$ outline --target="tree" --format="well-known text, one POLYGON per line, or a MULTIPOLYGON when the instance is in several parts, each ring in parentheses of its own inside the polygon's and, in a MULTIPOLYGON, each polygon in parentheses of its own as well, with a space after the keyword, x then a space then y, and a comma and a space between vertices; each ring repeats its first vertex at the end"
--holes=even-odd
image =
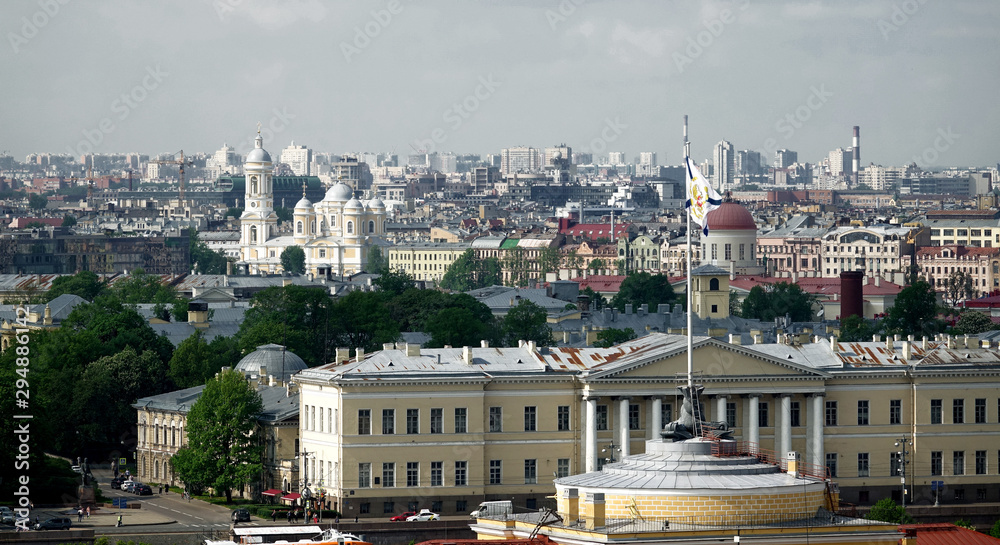
POLYGON ((371 292, 353 291, 337 301, 331 315, 337 345, 355 348, 363 348, 369 352, 379 349, 384 343, 395 342, 399 337, 399 324, 392 319, 386 304, 386 295, 380 292, 371 292))
POLYGON ((547 324, 547 315, 544 309, 538 305, 526 299, 522 299, 515 307, 511 309, 503 319, 501 329, 503 337, 507 345, 512 347, 517 346, 519 340, 535 341, 539 347, 553 344, 551 330, 547 324))
POLYGON ((558 249, 549 247, 540 250, 537 257, 538 268, 543 280, 548 273, 557 271, 560 264, 560 255, 558 249))
POLYGON ((785 282, 777 282, 777 283, 765 286, 760 285, 752 287, 742 304, 740 316, 744 318, 770 321, 777 317, 790 316, 791 320, 797 322, 810 321, 814 318, 813 307, 816 297, 806 292, 798 285, 785 282))
POLYGON ((602 330, 597 333, 597 341, 594 342, 593 346, 601 348, 608 348, 636 338, 638 337, 632 328, 619 329, 611 328, 610 329, 602 330))
POLYGON ((217 336, 210 343, 205 340, 203 332, 199 330, 178 345, 169 363, 167 375, 172 382, 177 388, 187 388, 204 384, 216 374, 222 367, 235 365, 239 360, 241 355, 235 337, 217 336))
POLYGON ((996 538, 1000 538, 1000 519, 998 519, 994 524, 989 533, 989 535, 996 538))
POLYGON ((502 284, 502 276, 500 263, 498 259, 494 257, 482 259, 478 258, 472 249, 467 249, 463 254, 450 264, 440 283, 441 288, 457 291, 468 291, 494 285, 502 284))
POLYGON ((632 304, 635 309, 646 303, 650 309, 656 309, 659 304, 672 304, 675 300, 675 294, 667 276, 660 274, 651 274, 647 272, 638 272, 630 275, 620 284, 619 292, 611 299, 610 306, 624 312, 626 304, 632 304))
POLYGON ((282 207, 278 207, 274 209, 274 211, 277 217, 277 222, 279 225, 284 222, 291 221, 293 218, 293 214, 294 210, 292 208, 282 207))
POLYGON ((82 271, 74 275, 57 277, 53 280, 51 287, 45 296, 46 301, 50 301, 64 294, 71 294, 79 296, 89 301, 93 301, 107 289, 107 283, 99 278, 96 274, 90 271, 82 271))
POLYGON ((392 296, 400 295, 409 289, 414 288, 415 284, 413 278, 404 271, 398 270, 391 270, 388 268, 383 268, 379 277, 373 280, 372 283, 384 292, 392 296))
POLYGON ((77 223, 77 219, 73 216, 69 214, 65 214, 62 222, 61 226, 66 227, 74 227, 77 223))
POLYGON ((295 244, 284 249, 280 256, 281 265, 284 271, 294 274, 303 274, 305 271, 305 253, 303 249, 295 244))
POLYGON ((39 194, 31 194, 28 198, 28 204, 29 208, 33 210, 38 211, 42 210, 46 208, 48 203, 48 199, 44 196, 39 194))
POLYGON ((886 333, 891 334, 899 334, 905 337, 912 334, 919 338, 923 336, 932 336, 945 328, 943 322, 937 318, 938 312, 936 294, 928 282, 919 279, 900 291, 884 322, 886 333))
POLYGON ((376 245, 369 249, 367 266, 365 270, 370 273, 380 273, 389 268, 389 261, 387 257, 383 255, 381 247, 376 245))
POLYGON ((965 334, 972 335, 981 333, 995 329, 995 325, 989 317, 983 313, 976 311, 966 311, 961 314, 956 323, 954 329, 957 334, 965 334))
POLYGON ((729 312, 731 316, 737 317, 741 317, 742 304, 736 291, 734 290, 730 290, 729 297, 729 312))
POLYGON ((956 306, 960 301, 964 301, 973 297, 974 292, 972 275, 962 271, 953 271, 949 276, 947 280, 945 292, 952 306, 956 306))
POLYGON ((509 285, 513 286, 522 287, 527 285, 529 278, 530 262, 524 249, 519 247, 506 250, 502 262, 502 268, 509 276, 509 285))
POLYGON ((874 335, 880 333, 881 327, 877 322, 873 323, 861 316, 857 315, 852 315, 842 319, 841 318, 839 342, 854 342, 871 341, 874 335))
POLYGON ((471 309, 459 307, 451 307, 442 310, 427 321, 424 331, 432 336, 426 347, 440 348, 447 345, 452 346, 478 346, 482 340, 489 340, 491 322, 483 322, 476 317, 471 309))
POLYGON ((601 270, 607 268, 604 260, 600 258, 595 258, 588 264, 588 268, 593 271, 593 274, 597 274, 601 270))
POLYGON ((582 258, 578 255, 575 249, 567 252, 566 254, 565 261, 566 265, 570 270, 574 271, 576 276, 580 276, 582 273, 582 258))
POLYGON ((251 301, 251 307, 247 312, 237 335, 238 342, 241 353, 248 354, 263 344, 273 343, 285 346, 311 366, 326 363, 326 358, 336 346, 335 319, 333 315, 334 302, 323 288, 290 285, 281 287, 271 287, 256 294, 251 301))
POLYGON ((243 487, 258 477, 262 469, 263 448, 256 436, 257 418, 263 411, 263 404, 259 394, 239 372, 229 370, 208 381, 201 395, 191 408, 187 417, 188 446, 181 448, 171 460, 171 464, 181 480, 196 487, 209 486, 225 494, 227 503, 231 503, 233 489, 243 487))
POLYGON ((191 228, 188 230, 190 257, 192 269, 203 274, 226 274, 229 260, 222 251, 213 251, 203 242, 198 239, 197 229, 191 228))
POLYGON ((897 524, 909 524, 914 521, 913 517, 906 513, 905 509, 898 505, 890 498, 883 498, 876 503, 867 514, 865 518, 869 520, 874 520, 897 524))

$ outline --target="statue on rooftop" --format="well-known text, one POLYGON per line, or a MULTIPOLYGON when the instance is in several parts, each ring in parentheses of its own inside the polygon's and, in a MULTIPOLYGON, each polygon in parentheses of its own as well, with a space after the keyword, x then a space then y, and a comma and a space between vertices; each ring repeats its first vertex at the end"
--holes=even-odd
MULTIPOLYGON (((660 435, 665 439, 671 439, 676 442, 692 439, 699 436, 699 427, 702 436, 710 432, 713 437, 720 439, 731 439, 733 432, 725 421, 704 421, 695 417, 694 402, 690 388, 686 385, 678 388, 683 394, 683 402, 677 419, 665 425, 660 435)), ((704 390, 704 386, 695 386, 694 396, 698 395, 704 390)))

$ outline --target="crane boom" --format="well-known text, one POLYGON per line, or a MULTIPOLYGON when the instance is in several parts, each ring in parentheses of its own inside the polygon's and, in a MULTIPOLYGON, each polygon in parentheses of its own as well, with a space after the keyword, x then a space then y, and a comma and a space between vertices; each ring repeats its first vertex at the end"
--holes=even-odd
POLYGON ((152 160, 151 163, 160 164, 174 164, 179 165, 179 200, 181 201, 181 205, 183 206, 185 189, 185 179, 184 170, 186 165, 190 165, 193 166, 193 161, 186 161, 185 159, 183 149, 174 155, 179 155, 181 159, 167 160, 152 160))

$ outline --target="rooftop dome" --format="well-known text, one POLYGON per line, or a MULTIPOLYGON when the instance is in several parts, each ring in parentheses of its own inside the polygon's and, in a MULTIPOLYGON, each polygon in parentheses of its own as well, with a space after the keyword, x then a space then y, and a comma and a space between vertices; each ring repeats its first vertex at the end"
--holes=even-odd
POLYGON ((332 201, 337 201, 341 202, 350 200, 353 196, 353 189, 348 185, 342 182, 338 182, 329 188, 323 200, 332 201))
POLYGON ((267 151, 262 148, 262 138, 258 131, 258 134, 255 140, 255 149, 251 150, 247 156, 245 161, 246 163, 259 162, 264 162, 271 163, 271 158, 267 151))
POLYGON ((707 225, 710 233, 713 230, 757 230, 756 224, 752 216, 748 210, 741 205, 731 202, 723 202, 718 208, 709 212, 706 217, 707 225))
POLYGON ((253 352, 242 358, 236 366, 235 370, 245 375, 258 375, 261 367, 265 367, 266 373, 274 376, 280 380, 285 381, 297 372, 307 368, 306 363, 300 357, 289 351, 283 346, 275 344, 261 345, 253 352))
POLYGON ((368 202, 368 207, 372 209, 384 209, 385 207, 383 201, 377 198, 375 198, 368 202))
POLYGON ((295 209, 307 209, 307 210, 312 208, 312 203, 304 196, 295 204, 295 209))
POLYGON ((352 198, 345 205, 345 209, 356 209, 363 210, 364 206, 362 202, 358 199, 352 198))

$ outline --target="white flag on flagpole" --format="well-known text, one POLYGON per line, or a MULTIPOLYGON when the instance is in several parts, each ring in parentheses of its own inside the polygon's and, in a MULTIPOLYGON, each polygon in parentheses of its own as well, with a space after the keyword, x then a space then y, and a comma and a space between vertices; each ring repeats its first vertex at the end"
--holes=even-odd
POLYGON ((692 161, 690 157, 686 157, 687 178, 686 191, 686 205, 691 218, 703 228, 704 235, 709 233, 706 221, 707 214, 721 205, 721 196, 710 185, 692 161))

